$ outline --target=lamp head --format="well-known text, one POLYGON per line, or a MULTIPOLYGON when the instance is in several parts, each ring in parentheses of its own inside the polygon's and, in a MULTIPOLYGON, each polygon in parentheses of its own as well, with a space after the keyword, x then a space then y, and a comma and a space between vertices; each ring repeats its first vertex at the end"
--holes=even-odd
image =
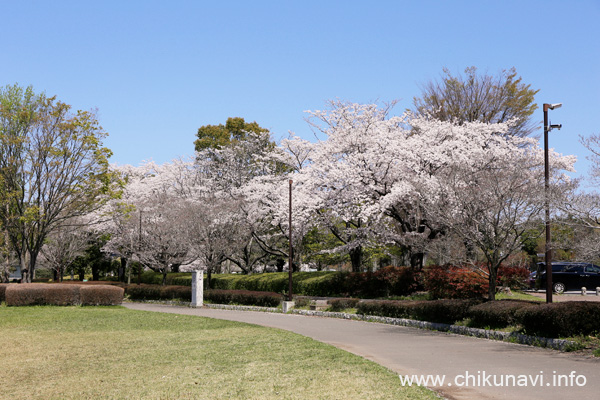
POLYGON ((553 110, 561 107, 562 105, 562 103, 553 103, 551 104, 545 103, 543 104, 544 110, 545 111, 549 110, 547 109, 553 110))

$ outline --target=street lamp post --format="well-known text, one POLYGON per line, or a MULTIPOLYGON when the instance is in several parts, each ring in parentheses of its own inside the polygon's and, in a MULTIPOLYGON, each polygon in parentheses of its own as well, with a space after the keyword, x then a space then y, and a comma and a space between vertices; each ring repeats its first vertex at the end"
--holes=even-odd
POLYGON ((551 104, 543 103, 544 121, 544 155, 545 177, 545 228, 546 234, 545 253, 546 275, 546 303, 552 303, 552 252, 551 241, 550 212, 549 189, 549 156, 548 133, 554 128, 560 129, 562 125, 549 125, 548 116, 548 110, 553 110, 562 106, 562 103, 557 103, 551 104))
POLYGON ((288 301, 292 301, 293 297, 292 290, 293 284, 292 280, 293 266, 293 257, 292 234, 292 187, 293 181, 291 178, 289 181, 289 260, 288 264, 289 276, 288 301))

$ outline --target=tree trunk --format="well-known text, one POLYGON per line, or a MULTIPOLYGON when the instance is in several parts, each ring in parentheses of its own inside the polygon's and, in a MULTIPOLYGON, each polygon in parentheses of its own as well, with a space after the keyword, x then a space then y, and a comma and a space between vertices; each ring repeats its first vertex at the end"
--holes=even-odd
POLYGON ((499 265, 493 265, 495 266, 490 265, 489 268, 489 280, 488 299, 491 300, 495 300, 496 291, 497 277, 497 273, 499 265))
POLYGON ((125 257, 121 257, 120 260, 120 267, 118 271, 118 280, 121 282, 125 282, 125 273, 127 265, 127 260, 125 257))
POLYGON ((283 259, 279 258, 276 260, 276 264, 277 272, 283 272, 283 268, 285 264, 285 261, 283 259))
POLYGON ((99 280, 100 270, 99 272, 100 267, 98 262, 95 261, 92 265, 92 281, 97 281, 99 280))
POLYGON ((29 283, 30 282, 30 278, 28 268, 28 260, 27 253, 23 253, 20 258, 21 270, 21 282, 25 283, 29 283))
POLYGON ((165 269, 163 273, 162 286, 166 286, 167 280, 167 270, 165 269))
POLYGON ((418 252, 414 253, 411 253, 410 260, 411 268, 416 271, 418 271, 422 270, 425 257, 425 254, 422 252, 418 252))
POLYGON ((358 246, 358 247, 352 249, 349 253, 351 261, 352 267, 352 272, 361 272, 362 268, 363 251, 362 246, 358 246))

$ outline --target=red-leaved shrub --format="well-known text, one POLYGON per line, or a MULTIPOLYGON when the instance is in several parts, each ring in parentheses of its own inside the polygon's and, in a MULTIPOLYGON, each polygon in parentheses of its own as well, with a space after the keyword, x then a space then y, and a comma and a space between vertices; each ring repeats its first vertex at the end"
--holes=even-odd
POLYGON ((501 266, 498 271, 498 277, 497 281, 499 286, 509 287, 512 289, 520 289, 528 287, 528 280, 530 272, 527 268, 523 267, 519 267, 501 266))
POLYGON ((424 276, 424 280, 425 288, 429 293, 432 298, 447 298, 454 299, 477 298, 486 296, 488 292, 488 278, 481 273, 467 267, 449 266, 430 266, 425 269, 424 276))

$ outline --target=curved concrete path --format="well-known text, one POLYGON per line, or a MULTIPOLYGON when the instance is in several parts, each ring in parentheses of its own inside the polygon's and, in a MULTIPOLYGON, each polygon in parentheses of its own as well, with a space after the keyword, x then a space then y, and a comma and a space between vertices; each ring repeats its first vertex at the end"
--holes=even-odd
MULTIPOLYGON (((600 360, 583 356, 527 346, 412 328, 365 322, 285 314, 183 307, 135 303, 124 303, 125 308, 191 315, 243 322, 288 330, 335 346, 374 361, 402 375, 447 375, 443 386, 426 385, 449 399, 538 399, 549 400, 553 399, 598 398, 600 391, 600 360), (502 387, 494 386, 494 374, 498 384, 505 375, 527 375, 531 377, 526 386, 510 384, 502 387), (586 386, 577 386, 576 381, 571 385, 569 374, 585 376, 586 386), (561 378, 561 387, 552 383, 559 375, 566 375, 567 379, 561 378), (538 378, 534 383, 530 380, 538 378)), ((578 383, 583 383, 583 377, 578 377, 578 383)))

